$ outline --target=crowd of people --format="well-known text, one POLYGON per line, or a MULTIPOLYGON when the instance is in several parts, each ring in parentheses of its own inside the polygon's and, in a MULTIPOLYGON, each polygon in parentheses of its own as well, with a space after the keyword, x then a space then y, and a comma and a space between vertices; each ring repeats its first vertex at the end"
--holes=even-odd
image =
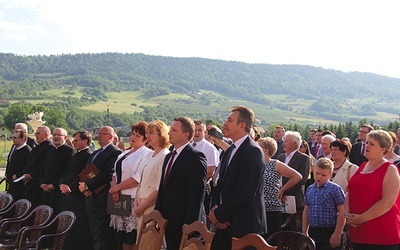
POLYGON ((304 141, 298 131, 285 131, 284 126, 276 126, 273 137, 262 137, 254 126, 254 111, 244 106, 233 106, 221 129, 214 125, 207 126, 204 121, 178 116, 169 126, 162 121, 156 120, 149 123, 142 121, 132 125, 128 148, 121 143, 112 127, 104 126, 97 133, 99 149, 92 151, 92 135, 86 131, 79 131, 72 135, 72 146, 67 144, 68 136, 66 129, 56 127, 52 134, 48 126, 39 126, 35 132, 36 140, 29 138, 27 124, 16 123, 13 138, 13 145, 8 156, 6 175, 8 182, 8 191, 15 199, 28 198, 34 206, 42 204, 50 205, 56 213, 66 210, 73 211, 77 218, 65 244, 64 249, 135 249, 143 216, 154 210, 159 211, 168 222, 165 233, 165 248, 171 250, 179 249, 183 225, 199 220, 210 226, 215 233, 211 249, 231 249, 232 236, 239 238, 251 233, 258 233, 266 239, 275 232, 280 231, 282 222, 291 214, 285 213, 290 200, 294 202, 293 210, 303 213, 302 232, 314 240, 318 249, 342 249, 345 232, 354 249, 398 249, 400 242, 400 203, 399 154, 400 130, 396 134, 364 125, 360 127, 358 140, 353 145, 348 138, 337 138, 332 132, 314 129, 310 131, 310 141, 304 141), (127 216, 107 213, 107 199, 118 203, 123 196, 130 197, 131 214, 127 216), (100 172, 88 179, 82 177, 81 173, 94 165, 100 172))

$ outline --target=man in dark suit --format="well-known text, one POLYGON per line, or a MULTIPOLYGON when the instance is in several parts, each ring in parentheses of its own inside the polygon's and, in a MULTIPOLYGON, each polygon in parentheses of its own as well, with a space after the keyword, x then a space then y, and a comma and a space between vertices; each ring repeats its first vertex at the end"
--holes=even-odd
POLYGON ((317 142, 316 137, 317 129, 312 129, 309 134, 310 138, 310 140, 308 142, 310 150, 310 152, 313 156, 315 153, 316 147, 318 143, 317 142))
POLYGON ((273 159, 277 159, 277 158, 280 154, 284 153, 283 144, 283 138, 285 134, 285 130, 283 126, 278 126, 275 128, 274 135, 274 139, 276 140, 277 144, 277 149, 276 153, 272 156, 273 159))
POLYGON ((61 177, 67 168, 73 156, 76 152, 76 150, 70 146, 65 143, 67 136, 67 131, 62 128, 56 128, 53 132, 52 140, 55 147, 51 148, 47 154, 46 159, 43 178, 40 186, 42 190, 41 193, 42 204, 48 205, 52 207, 55 214, 60 213, 61 193, 59 189, 59 184, 61 177))
POLYGON ((231 112, 227 119, 223 125, 222 130, 224 136, 232 139, 233 143, 226 151, 221 161, 220 166, 216 189, 213 193, 212 202, 213 208, 210 213, 209 217, 213 225, 219 228, 216 232, 212 245, 212 249, 231 249, 231 243, 232 237, 242 237, 250 233, 266 234, 266 220, 265 207, 263 193, 263 176, 265 168, 264 155, 259 146, 249 137, 249 133, 254 120, 254 114, 252 110, 243 106, 235 106, 231 108, 231 112))
MULTIPOLYGON (((28 129, 27 124, 23 123, 16 123, 15 126, 14 131, 18 131, 21 130, 27 133, 28 135, 28 129)), ((33 139, 28 136, 27 139, 27 140, 26 144, 30 146, 31 148, 32 149, 37 146, 37 142, 33 139)))
POLYGON ((165 236, 168 250, 178 250, 182 234, 182 228, 183 224, 190 224, 199 219, 201 213, 205 213, 203 204, 205 192, 207 168, 207 163, 205 155, 201 152, 194 149, 189 142, 192 140, 194 132, 194 123, 190 118, 184 117, 179 117, 174 119, 170 127, 169 136, 170 141, 174 146, 174 151, 167 155, 164 161, 155 209, 159 211, 168 222, 166 229, 165 236))
MULTIPOLYGON (((285 192, 284 195, 289 195, 295 197, 296 204, 296 208, 297 212, 303 211, 304 205, 304 194, 305 184, 308 178, 310 172, 309 157, 305 154, 301 153, 298 149, 300 148, 302 140, 300 133, 292 131, 287 131, 285 134, 284 141, 283 145, 286 152, 278 156, 278 160, 282 161, 298 172, 302 175, 302 180, 292 187, 285 192)), ((282 176, 282 185, 285 185, 289 180, 288 178, 282 176)))
POLYGON ((45 164, 47 155, 50 149, 54 148, 53 142, 49 139, 51 134, 49 127, 45 126, 39 126, 36 131, 35 134, 38 145, 32 149, 27 165, 24 171, 24 175, 25 189, 27 199, 31 202, 33 207, 40 205, 40 194, 41 190, 40 186, 44 173, 45 164))
POLYGON ((91 179, 79 182, 79 189, 86 197, 85 201, 87 214, 91 233, 93 240, 93 248, 96 250, 106 250, 115 249, 114 237, 114 232, 109 226, 110 216, 106 212, 108 192, 110 188, 110 182, 112 178, 113 168, 116 160, 121 151, 112 142, 114 134, 114 128, 107 126, 103 126, 98 133, 98 141, 100 148, 94 152, 89 159, 89 163, 93 163, 101 172, 91 179))
POLYGON ((364 124, 359 128, 358 137, 359 142, 356 143, 352 145, 352 148, 350 152, 349 158, 350 162, 355 164, 359 166, 364 162, 368 161, 368 159, 364 156, 365 150, 365 144, 367 136, 367 134, 373 130, 375 129, 372 126, 368 124, 364 124))
POLYGON ((72 158, 70 163, 66 171, 63 175, 60 181, 60 190, 63 195, 61 202, 61 211, 73 211, 76 216, 76 221, 72 228, 70 234, 66 237, 68 237, 65 242, 64 249, 69 250, 73 250, 82 249, 89 250, 93 249, 92 237, 91 237, 88 220, 85 208, 85 197, 79 190, 78 185, 79 179, 78 175, 86 166, 92 152, 89 147, 92 141, 92 137, 90 133, 86 131, 79 131, 73 135, 73 144, 77 152, 72 158), (75 239, 80 239, 79 241, 75 239))
POLYGON ((25 192, 23 184, 23 180, 15 183, 13 181, 23 175, 24 168, 27 166, 31 149, 26 143, 28 135, 25 131, 20 130, 15 132, 13 136, 13 146, 8 156, 6 170, 5 174, 8 181, 8 188, 7 192, 12 195, 14 200, 25 198, 25 192))

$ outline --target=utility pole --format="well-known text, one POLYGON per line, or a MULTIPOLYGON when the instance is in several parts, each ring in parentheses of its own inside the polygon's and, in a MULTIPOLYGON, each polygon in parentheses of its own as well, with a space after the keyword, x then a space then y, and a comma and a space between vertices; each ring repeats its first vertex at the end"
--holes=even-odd
POLYGON ((110 126, 111 125, 110 120, 109 107, 109 105, 107 105, 107 124, 108 122, 107 126, 110 126))

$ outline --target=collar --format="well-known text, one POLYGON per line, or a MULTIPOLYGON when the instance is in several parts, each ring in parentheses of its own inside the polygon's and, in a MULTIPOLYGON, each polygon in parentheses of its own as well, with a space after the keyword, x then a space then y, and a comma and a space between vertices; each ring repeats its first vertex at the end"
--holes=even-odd
POLYGON ((288 154, 286 154, 286 157, 290 156, 288 157, 293 157, 293 156, 296 152, 298 150, 294 150, 294 151, 288 154))
POLYGON ((81 152, 89 149, 89 146, 86 147, 76 152, 81 152))
POLYGON ((197 142, 193 141, 192 144, 195 143, 196 143, 196 146, 201 145, 203 145, 205 142, 206 141, 204 137, 203 139, 197 142))
POLYGON ((175 148, 175 150, 177 153, 178 154, 174 157, 177 157, 183 150, 190 142, 187 142, 187 143, 178 148, 175 148))
POLYGON ((111 146, 112 142, 111 142, 109 143, 103 147, 102 147, 104 151, 110 144, 111 146))
POLYGON ((239 148, 244 141, 248 138, 249 138, 249 135, 246 135, 242 137, 241 138, 234 142, 234 144, 237 150, 239 148))
POLYGON ((28 144, 24 143, 20 146, 15 148, 17 150, 18 150, 26 146, 28 144))

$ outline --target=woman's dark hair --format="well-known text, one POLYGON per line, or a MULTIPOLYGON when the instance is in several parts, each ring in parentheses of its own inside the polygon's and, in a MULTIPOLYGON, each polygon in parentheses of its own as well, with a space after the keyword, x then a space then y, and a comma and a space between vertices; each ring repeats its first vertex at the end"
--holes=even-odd
POLYGON ((143 121, 140 121, 140 122, 133 124, 131 128, 132 133, 135 132, 142 136, 143 136, 144 141, 146 138, 147 140, 146 135, 146 131, 147 123, 143 121))
POLYGON ((350 152, 349 142, 345 140, 339 139, 338 139, 334 141, 330 144, 330 147, 338 147, 340 151, 345 153, 345 157, 348 157, 350 152))

